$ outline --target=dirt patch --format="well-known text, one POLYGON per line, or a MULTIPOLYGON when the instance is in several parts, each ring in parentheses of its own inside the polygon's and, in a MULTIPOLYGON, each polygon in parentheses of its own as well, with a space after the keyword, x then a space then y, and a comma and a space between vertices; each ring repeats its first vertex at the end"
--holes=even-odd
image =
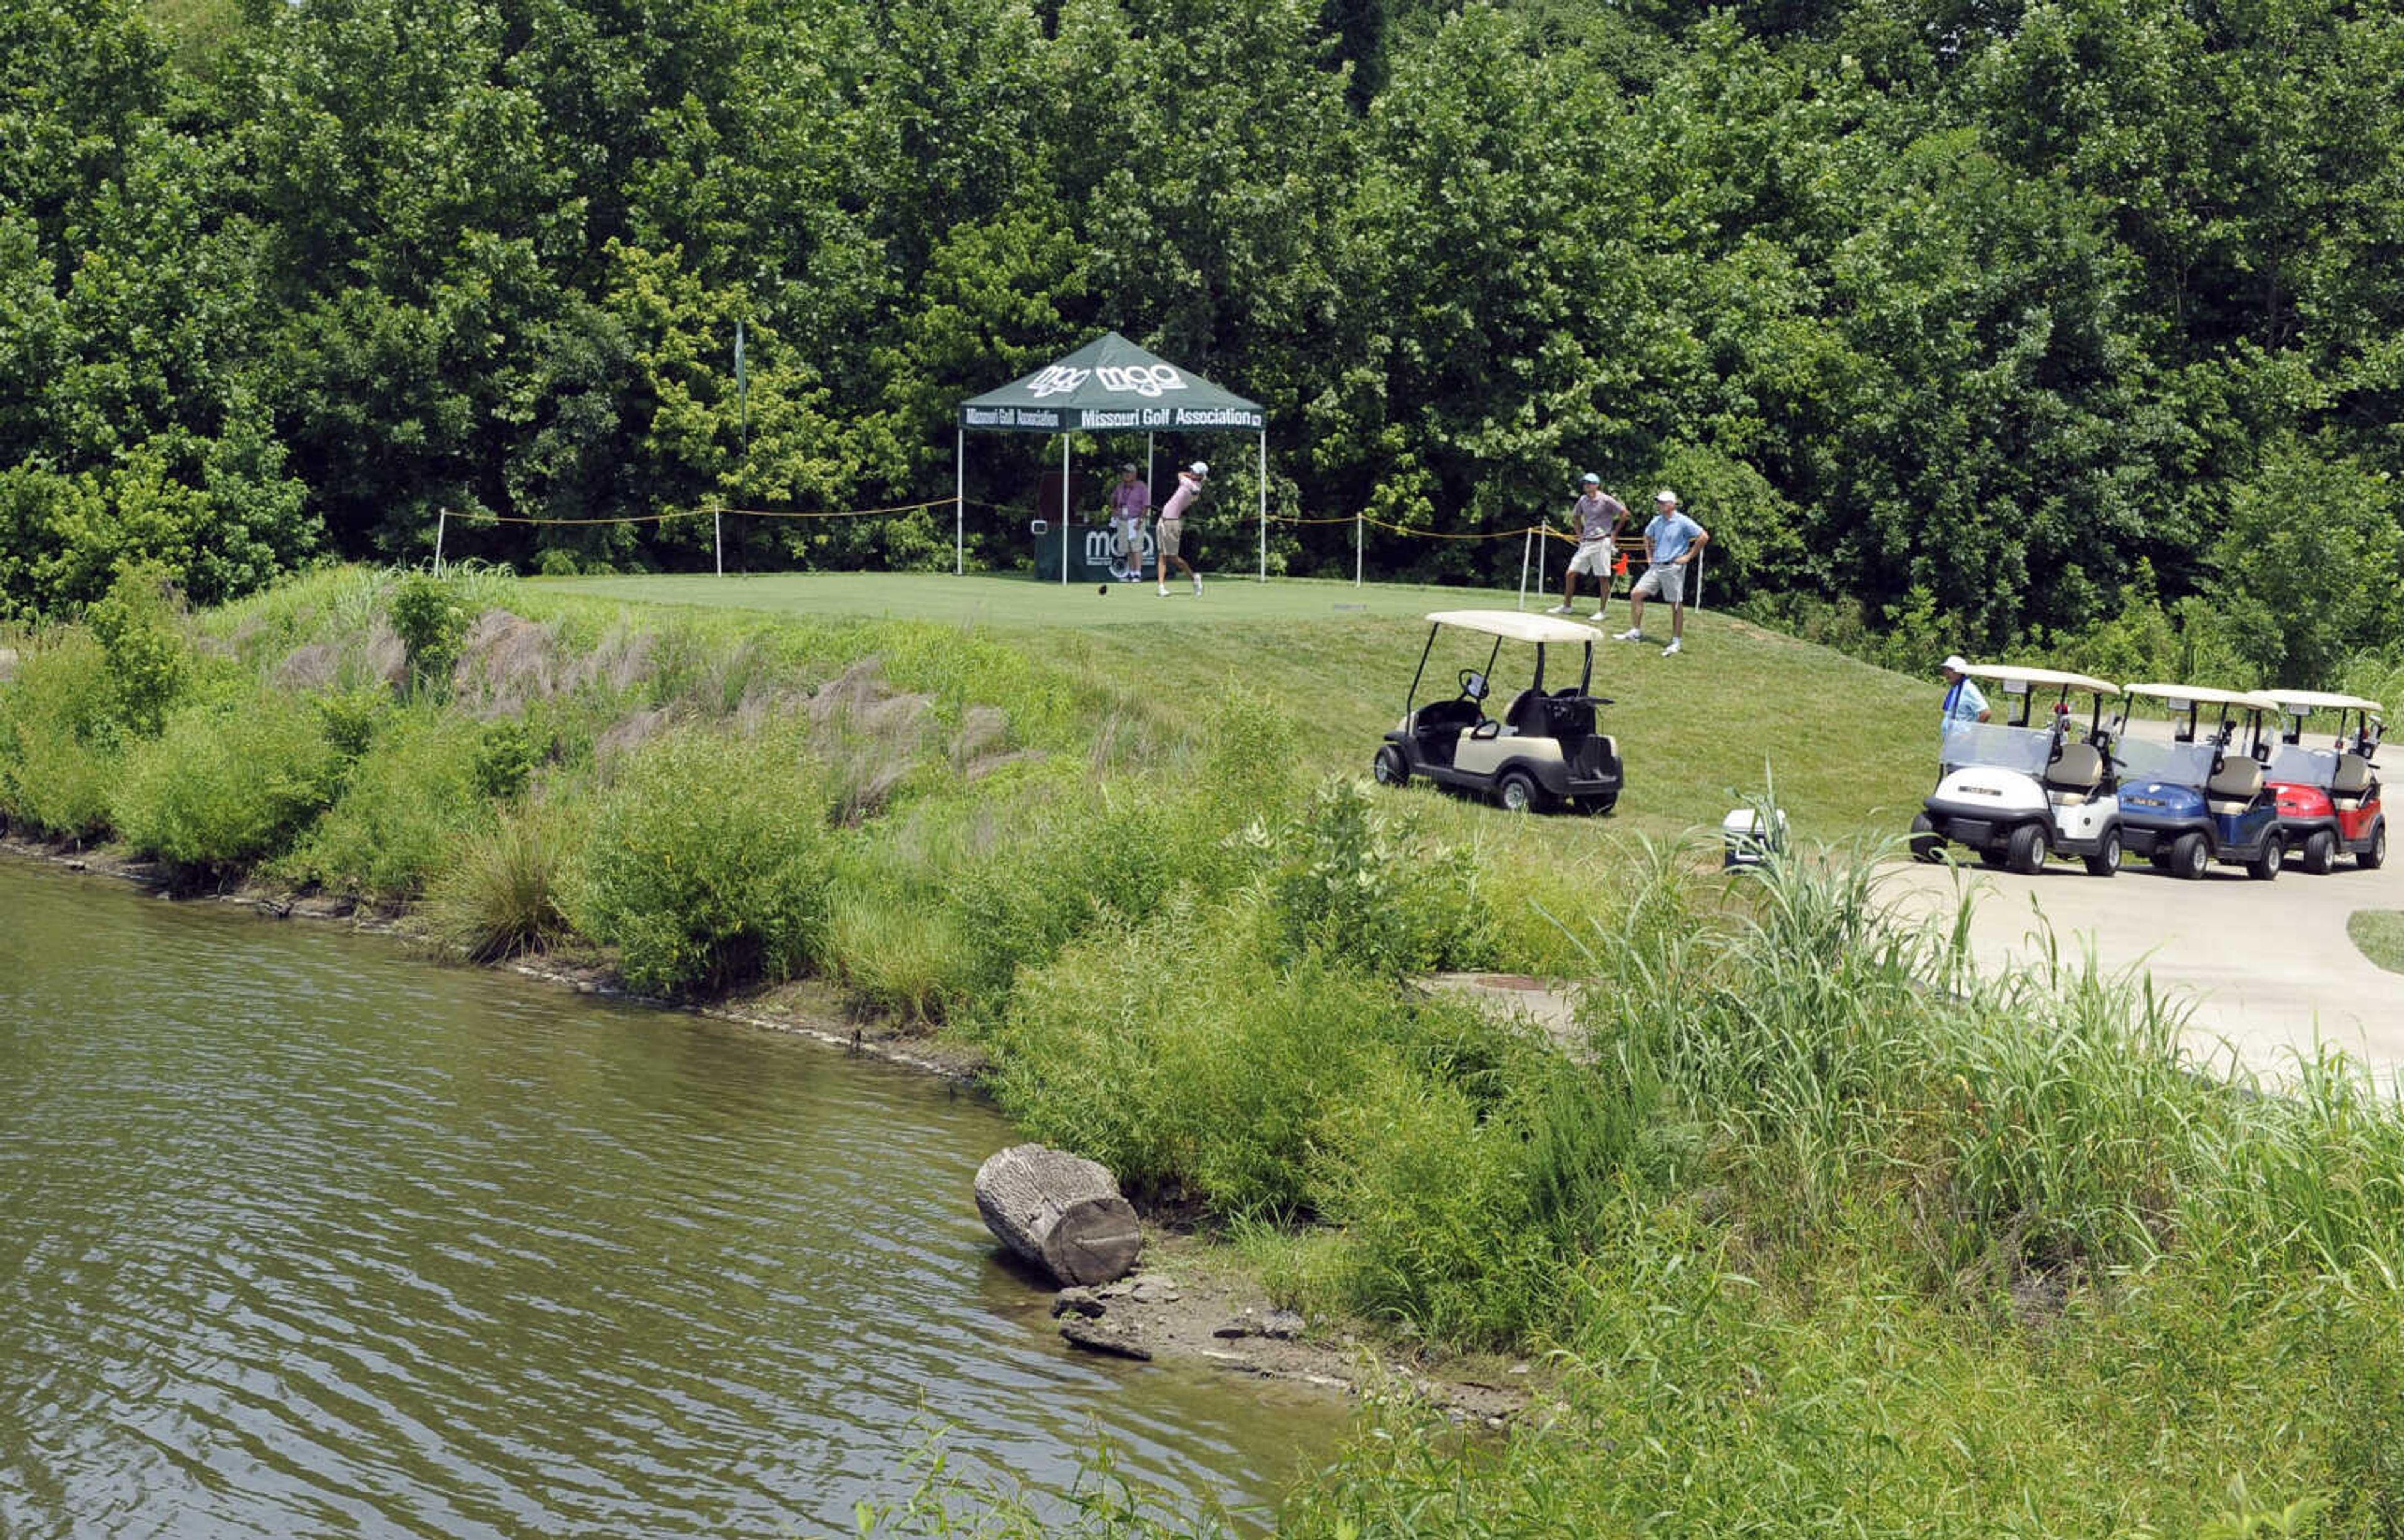
POLYGON ((1276 1305, 1255 1281, 1242 1276, 1209 1240, 1146 1221, 1143 1260, 1136 1274, 1110 1285, 1055 1290, 1013 1258, 1005 1264, 1027 1281, 1026 1316, 1050 1315, 1064 1338, 1080 1349, 1113 1356, 1205 1365, 1238 1377, 1312 1386, 1335 1393, 1369 1398, 1405 1399, 1433 1407, 1461 1424, 1498 1430, 1552 1407, 1549 1380, 1533 1360, 1477 1358, 1436 1359, 1377 1343, 1347 1323, 1316 1321, 1276 1305))

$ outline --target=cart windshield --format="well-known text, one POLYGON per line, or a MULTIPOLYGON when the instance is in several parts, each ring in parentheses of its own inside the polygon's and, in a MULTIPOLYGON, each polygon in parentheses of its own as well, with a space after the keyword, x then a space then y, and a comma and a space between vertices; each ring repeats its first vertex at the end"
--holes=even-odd
POLYGON ((2216 749, 2210 744, 2167 742, 2129 737, 2117 746, 2114 752, 2125 780, 2149 779, 2199 788, 2204 786, 2211 777, 2216 749))
POLYGON ((1945 735, 1941 750, 1942 763, 1948 767, 1982 766, 2011 770, 2034 776, 2041 775, 2051 755, 2052 738, 2050 732, 1991 724, 1969 723, 1959 726, 1945 735))
POLYGON ((2327 789, 2334 784, 2340 755, 2333 749, 2308 749, 2297 744, 2283 747, 2268 772, 2267 778, 2273 781, 2327 789))

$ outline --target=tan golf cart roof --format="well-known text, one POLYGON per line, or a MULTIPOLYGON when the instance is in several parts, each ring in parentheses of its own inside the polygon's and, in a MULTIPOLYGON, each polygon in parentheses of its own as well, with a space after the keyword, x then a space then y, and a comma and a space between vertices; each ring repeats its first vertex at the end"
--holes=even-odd
POLYGON ((2309 691, 2273 690, 2260 693, 2271 697, 2284 708, 2290 710, 2358 709, 2384 716, 2384 707, 2378 702, 2362 697, 2309 691))
POLYGON ((2012 683, 2024 683, 2034 686, 2062 686, 2105 695, 2117 695, 2121 692, 2118 685, 2082 674, 2007 665, 1976 665, 1966 671, 1973 676, 2012 683))
POLYGON ((2276 711, 2280 708, 2278 701, 2267 693, 2233 692, 2209 687, 2162 683, 2133 683, 2124 686, 2125 693, 2131 695, 2211 705, 2232 705, 2251 709, 2276 711))
POLYGON ((1596 628, 1578 622, 1555 617, 1503 610, 1448 610, 1429 613, 1425 618, 1433 623, 1529 643, 1589 643, 1603 640, 1605 635, 1596 628))

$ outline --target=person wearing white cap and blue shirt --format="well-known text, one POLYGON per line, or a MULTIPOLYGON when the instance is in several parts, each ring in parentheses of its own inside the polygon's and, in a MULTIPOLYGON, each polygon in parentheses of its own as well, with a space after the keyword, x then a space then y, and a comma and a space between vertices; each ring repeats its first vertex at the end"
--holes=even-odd
POLYGON ((1676 493, 1664 488, 1656 495, 1656 512, 1643 532, 1649 567, 1631 589, 1631 628, 1617 637, 1622 641, 1642 641, 1642 615, 1647 596, 1659 596, 1671 606, 1671 639, 1662 652, 1665 657, 1682 651, 1685 571, 1709 539, 1708 531, 1680 511, 1676 493))
POLYGON ((1581 477, 1580 495, 1570 511, 1579 529, 1579 542, 1568 567, 1562 602, 1550 611, 1557 614, 1571 614, 1580 572, 1593 574, 1600 591, 1592 619, 1602 620, 1611 590, 1617 538, 1629 511, 1619 500, 1601 490, 1600 475, 1590 471, 1581 477))
POLYGON ((1940 667, 1948 684, 1948 691, 1941 708, 1940 733, 1946 737, 1973 725, 1988 721, 1991 716, 1990 704, 1977 685, 1968 679, 1969 663, 1959 654, 1947 656, 1940 667))

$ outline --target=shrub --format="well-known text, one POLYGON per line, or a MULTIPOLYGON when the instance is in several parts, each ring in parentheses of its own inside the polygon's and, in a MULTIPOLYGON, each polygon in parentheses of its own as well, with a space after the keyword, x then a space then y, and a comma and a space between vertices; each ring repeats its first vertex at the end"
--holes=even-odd
POLYGON ((777 980, 804 972, 822 955, 829 915, 830 860, 821 794, 813 778, 768 774, 779 760, 798 770, 797 755, 761 740, 734 740, 690 731, 656 739, 640 750, 597 806, 569 913, 580 930, 620 949, 623 976, 636 989, 665 994, 724 988, 757 978, 777 980))
POLYGON ((286 875, 352 894, 396 902, 416 896, 461 835, 490 822, 493 813, 476 780, 479 731, 472 725, 420 706, 392 716, 349 769, 339 797, 281 865, 286 875))
POLYGON ((997 1067, 992 1085, 1004 1109, 1034 1137, 1102 1161, 1133 1188, 1196 1197, 1220 1215, 1293 1215, 1313 1209, 1310 1153, 1324 1137, 1323 1120, 1366 1078, 1369 1064, 1406 1031, 1407 1012, 1389 987, 1314 957, 1282 969, 1265 954, 1257 918, 1241 907, 1203 909, 1181 895, 1140 926, 1118 920, 1097 929, 1048 966, 1027 973, 989 1042, 997 1067))
POLYGON ((87 623, 100 643, 106 660, 105 685, 110 709, 130 731, 147 736, 158 734, 166 715, 181 695, 189 670, 188 649, 179 625, 170 573, 156 562, 122 565, 108 593, 88 608, 87 623))
POLYGON ((78 838, 99 835, 109 827, 109 799, 119 768, 120 730, 106 709, 106 663, 100 646, 87 633, 68 630, 32 649, 21 661, 15 681, 0 693, 0 805, 11 818, 54 833, 78 838))
POLYGON ((493 826, 463 839, 450 862, 429 884, 424 911, 428 937, 438 946, 482 962, 550 949, 572 934, 564 898, 568 853, 575 847, 579 831, 553 809, 527 809, 505 813, 493 826))
POLYGON ((1355 1309, 1407 1325, 1439 1341, 1499 1347, 1523 1339, 1552 1313, 1560 1271, 1541 1227, 1530 1224, 1521 1128, 1509 1120, 1483 1118, 1461 1090, 1386 1063, 1330 1117, 1324 1152, 1316 1162, 1329 1217, 1347 1227, 1349 1246, 1345 1285, 1355 1309))
POLYGON ((544 759, 544 748, 522 718, 504 718, 486 723, 480 732, 473 754, 472 777, 479 794, 491 801, 504 801, 519 795, 528 786, 534 767, 544 759))
POLYGON ((196 871, 234 866, 275 854, 288 846, 333 796, 339 763, 311 704, 264 691, 222 703, 189 706, 169 717, 160 736, 133 749, 111 807, 116 827, 135 848, 196 871))
POLYGON ((1320 949, 1374 973, 1395 976, 1488 964, 1493 952, 1492 931, 1477 889, 1477 864, 1419 839, 1409 820, 1388 814, 1364 782, 1334 777, 1317 790, 1298 815, 1277 825, 1256 820, 1245 830, 1245 842, 1261 863, 1260 885, 1288 954, 1320 949))
POLYGON ((412 686, 441 686, 448 682, 464 643, 469 617, 454 583, 426 572, 412 572, 400 580, 391 597, 389 610, 392 626, 405 647, 412 686))

